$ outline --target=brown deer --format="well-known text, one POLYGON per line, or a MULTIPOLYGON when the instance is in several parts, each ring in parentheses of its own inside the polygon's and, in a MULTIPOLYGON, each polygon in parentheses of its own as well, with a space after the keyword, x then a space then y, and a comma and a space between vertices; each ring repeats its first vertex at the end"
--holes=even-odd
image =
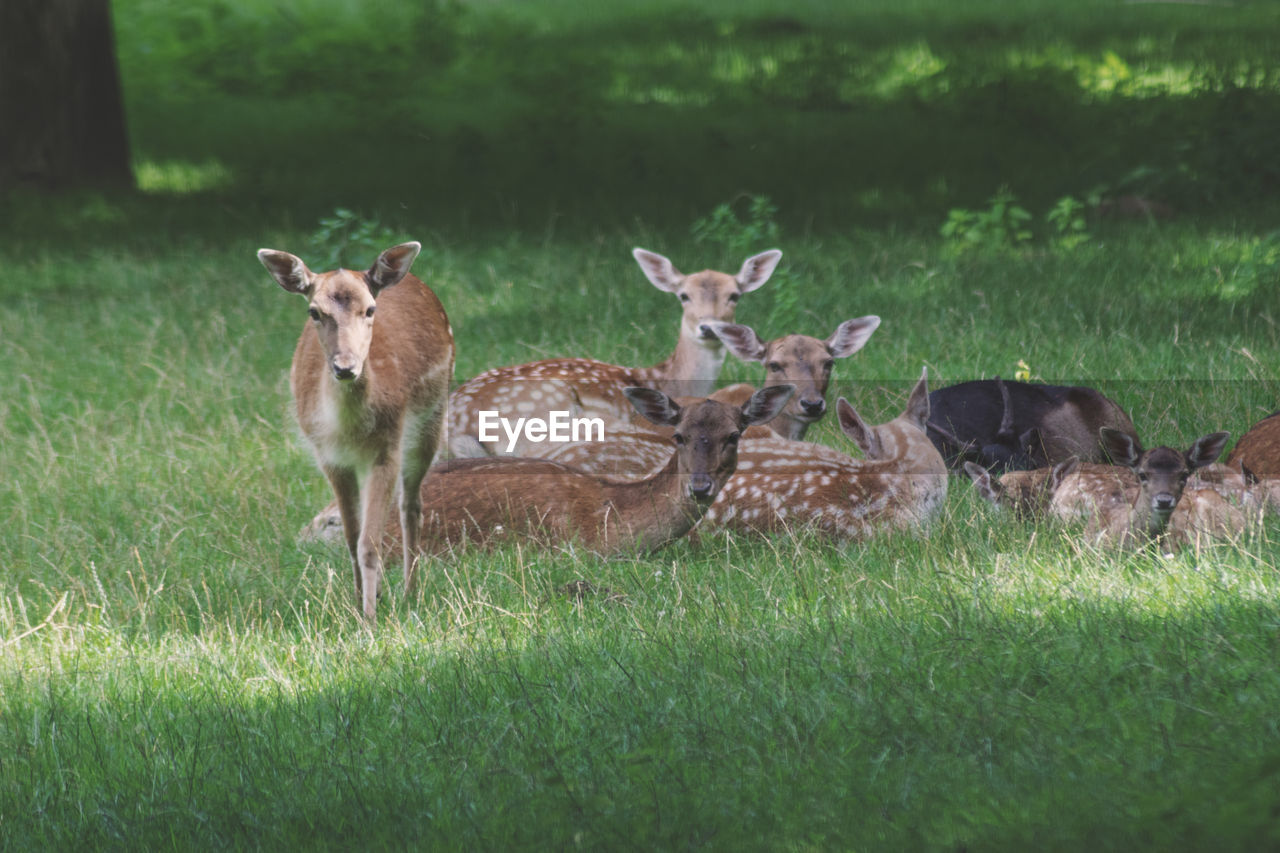
POLYGON ((711 329, 710 322, 732 320, 740 297, 766 284, 783 254, 775 249, 747 258, 736 276, 710 270, 686 275, 679 273, 665 256, 637 248, 632 253, 653 286, 679 296, 683 310, 677 347, 669 358, 652 367, 625 367, 585 358, 559 358, 491 369, 464 383, 450 395, 449 450, 456 457, 495 455, 540 456, 546 448, 521 436, 513 440, 482 441, 480 437, 480 412, 485 411, 546 419, 551 410, 603 418, 608 424, 630 422, 632 409, 622 391, 628 386, 651 387, 673 396, 705 397, 713 389, 725 359, 724 346, 711 329))
MULTIPOLYGON (((507 536, 533 536, 548 544, 576 543, 603 555, 631 548, 650 550, 685 533, 694 525, 734 471, 740 434, 752 425, 766 422, 780 411, 794 391, 793 386, 773 386, 758 392, 739 408, 708 399, 682 406, 660 392, 641 388, 626 388, 627 397, 642 413, 674 428, 672 437, 663 438, 652 433, 634 433, 638 440, 662 451, 665 461, 642 478, 615 479, 598 458, 583 454, 585 460, 597 463, 580 470, 548 459, 502 457, 451 460, 436 464, 422 487, 424 523, 422 540, 429 551, 439 552, 465 541, 484 543, 507 536)), ((336 507, 332 504, 315 517, 299 537, 304 540, 331 540, 336 529, 336 507)), ((575 448, 596 447, 617 451, 629 447, 626 439, 588 445, 567 445, 575 448)), ((400 528, 390 519, 385 540, 389 545, 400 539, 400 528)))
MULTIPOLYGON (((966 461, 963 466, 980 496, 1000 508, 1011 510, 1016 517, 1025 520, 1036 520, 1046 516, 1051 498, 1056 492, 1063 478, 1080 464, 1077 459, 1073 458, 1056 466, 1027 470, 1011 470, 994 479, 991 471, 979 464, 966 461)), ((1128 469, 1099 465, 1098 468, 1113 468, 1117 471, 1128 473, 1128 469)))
POLYGON ((766 370, 764 385, 787 383, 797 385, 797 394, 782 415, 770 424, 770 428, 781 437, 797 441, 802 440, 809 426, 821 418, 827 409, 825 396, 836 359, 851 356, 863 347, 880 324, 880 317, 870 315, 842 322, 825 341, 799 334, 791 334, 765 342, 761 341, 754 330, 744 325, 720 322, 707 324, 733 355, 745 361, 763 363, 766 370))
POLYGON ((778 414, 796 389, 790 386, 774 386, 759 391, 741 408, 709 400, 682 407, 658 390, 635 387, 625 389, 626 397, 648 418, 674 427, 674 442, 668 444, 669 460, 662 470, 644 480, 625 482, 606 479, 542 459, 500 458, 452 460, 438 465, 424 487, 422 542, 436 553, 467 541, 485 543, 507 537, 531 537, 547 545, 576 543, 590 551, 606 555, 630 550, 651 551, 685 534, 698 522, 736 468, 739 436, 750 425, 766 422, 778 414))
MULTIPOLYGON (((1017 517, 1026 520, 1050 518, 1062 522, 1084 521, 1123 511, 1132 506, 1139 492, 1139 480, 1132 469, 1122 466, 1083 462, 1074 457, 1054 466, 1006 472, 997 479, 986 469, 976 463, 966 462, 964 467, 982 497, 1000 508, 1012 510, 1017 517), (1067 487, 1056 500, 1065 482, 1067 487)), ((1170 529, 1194 527, 1193 516, 1202 517, 1219 511, 1217 500, 1202 493, 1211 491, 1227 502, 1254 514, 1280 506, 1280 481, 1273 480, 1258 482, 1225 465, 1213 463, 1193 471, 1170 522, 1170 529)))
MULTIPOLYGON (((1125 478, 1105 469, 1115 466, 1096 466, 1068 472, 1051 498, 1049 512, 1052 517, 1067 519, 1084 515, 1089 519, 1089 530, 1098 540, 1119 543, 1143 543, 1165 539, 1179 503, 1194 472, 1213 463, 1221 453, 1228 438, 1227 432, 1212 433, 1197 439, 1186 452, 1163 446, 1146 450, 1130 435, 1104 427, 1101 437, 1109 455, 1136 476, 1136 488, 1125 478)), ((1192 489, 1181 527, 1193 527, 1216 514, 1232 516, 1227 509, 1218 514, 1219 501, 1230 507, 1213 488, 1192 489)))
POLYGON ((862 539, 878 531, 922 528, 935 516, 945 500, 948 474, 944 461, 925 432, 929 408, 926 376, 922 376, 911 392, 902 415, 887 423, 869 427, 844 397, 837 401, 837 415, 842 431, 861 448, 866 458, 862 461, 819 445, 776 438, 744 440, 740 449, 738 469, 707 514, 699 532, 722 530, 750 533, 772 533, 809 529, 839 541, 862 539))
POLYGON ((415 589, 416 534, 421 522, 420 488, 436 450, 455 357, 453 334, 439 299, 409 271, 421 245, 411 241, 383 251, 367 271, 338 270, 314 274, 299 258, 286 252, 260 249, 257 256, 282 289, 307 297, 309 317, 295 350, 290 376, 297 420, 336 496, 346 542, 353 561, 356 592, 366 617, 373 620, 383 567, 380 542, 394 492, 400 490, 400 524, 412 533, 403 542, 406 592, 415 589))
POLYGON ((1226 464, 1242 471, 1246 468, 1257 478, 1265 480, 1280 478, 1280 412, 1269 416, 1256 423, 1247 430, 1232 449, 1226 460, 1226 464))

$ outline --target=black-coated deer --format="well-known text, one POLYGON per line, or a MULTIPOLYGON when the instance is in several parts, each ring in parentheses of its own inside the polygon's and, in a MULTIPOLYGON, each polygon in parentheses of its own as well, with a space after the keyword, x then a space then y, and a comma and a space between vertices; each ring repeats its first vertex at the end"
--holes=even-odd
POLYGON ((1059 386, 1007 381, 997 378, 959 383, 931 392, 930 436, 952 469, 960 471, 965 461, 976 462, 994 474, 1052 466, 1074 456, 1086 462, 1106 462, 1105 451, 1099 439, 1099 430, 1104 427, 1138 437, 1131 421, 1120 406, 1096 390, 1081 386, 1059 386))

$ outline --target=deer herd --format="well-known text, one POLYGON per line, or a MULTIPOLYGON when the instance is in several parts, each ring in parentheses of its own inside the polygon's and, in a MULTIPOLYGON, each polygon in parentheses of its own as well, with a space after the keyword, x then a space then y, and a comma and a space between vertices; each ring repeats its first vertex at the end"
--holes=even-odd
POLYGON ((946 499, 949 474, 968 474, 980 496, 1019 518, 1080 522, 1091 542, 1171 548, 1213 537, 1234 537, 1280 502, 1280 414, 1260 421, 1219 464, 1228 433, 1205 434, 1184 451, 1164 446, 1145 449, 1122 407, 1092 388, 980 379, 930 391, 923 372, 894 420, 870 426, 844 397, 835 406, 839 428, 860 451, 860 457, 804 439, 808 428, 824 416, 835 362, 861 350, 881 323, 875 315, 845 320, 823 339, 795 333, 763 342, 752 328, 733 322, 740 298, 766 284, 782 257, 776 249, 749 257, 735 275, 708 270, 685 275, 660 254, 635 248, 633 256, 652 285, 679 298, 682 312, 675 352, 652 367, 626 367, 586 358, 558 358, 490 369, 450 391, 456 353, 452 330, 436 294, 409 271, 421 247, 412 241, 383 251, 367 271, 313 272, 293 254, 262 248, 257 257, 282 289, 306 297, 309 315, 295 350, 290 376, 296 419, 336 497, 303 531, 302 538, 344 541, 351 556, 357 598, 367 619, 374 619, 385 552, 402 552, 406 594, 415 592, 417 563, 468 547, 515 540, 552 548, 576 546, 603 555, 650 551, 683 536, 723 531, 751 536, 806 531, 844 543, 892 530, 928 531, 946 499), (575 440, 547 442, 531 429, 496 442, 480 426, 495 411, 544 425, 558 413, 599 422, 603 429, 575 440), (765 367, 760 390, 746 383, 715 388, 727 354, 765 367))

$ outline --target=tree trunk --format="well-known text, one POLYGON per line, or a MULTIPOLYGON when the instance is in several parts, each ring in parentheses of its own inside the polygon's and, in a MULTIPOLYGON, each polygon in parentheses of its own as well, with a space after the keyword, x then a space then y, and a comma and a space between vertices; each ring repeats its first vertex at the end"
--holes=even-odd
POLYGON ((0 0, 0 193, 19 183, 53 188, 93 185, 132 186, 133 182, 110 11, 110 0, 0 0))

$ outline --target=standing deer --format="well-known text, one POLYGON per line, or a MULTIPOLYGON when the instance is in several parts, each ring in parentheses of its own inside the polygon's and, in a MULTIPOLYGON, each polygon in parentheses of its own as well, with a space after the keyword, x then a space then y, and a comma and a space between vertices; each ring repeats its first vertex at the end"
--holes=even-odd
MULTIPOLYGON (((1213 463, 1221 453, 1228 438, 1227 432, 1213 433, 1197 439, 1186 452, 1162 446, 1146 450, 1129 434, 1103 428, 1101 438, 1112 458, 1131 471, 1137 480, 1136 489, 1111 472, 1088 469, 1069 472, 1062 480, 1050 502, 1050 514, 1060 519, 1088 515, 1090 532, 1102 540, 1120 543, 1149 542, 1165 537, 1187 485, 1194 472, 1213 463)), ((1195 489, 1186 510, 1188 524, 1193 526, 1218 514, 1231 516, 1228 510, 1218 511, 1219 504, 1230 507, 1215 490, 1195 489)))
POLYGON ((836 358, 850 357, 863 347, 880 324, 879 316, 869 315, 842 322, 827 339, 821 340, 801 334, 791 334, 765 342, 761 341, 754 330, 744 325, 720 322, 708 324, 714 333, 734 355, 745 361, 763 363, 766 370, 764 385, 789 383, 797 386, 797 394, 782 415, 770 424, 770 428, 781 437, 797 441, 802 440, 809 426, 821 418, 827 409, 825 397, 836 358))
POLYGON ((415 591, 416 537, 421 517, 420 489, 436 449, 455 357, 453 334, 440 301, 424 283, 408 273, 421 245, 413 241, 384 250, 367 272, 339 270, 314 274, 299 258, 286 252, 260 249, 257 256, 282 289, 307 297, 309 317, 295 349, 290 376, 297 420, 336 496, 346 542, 353 561, 356 592, 368 620, 374 618, 383 565, 380 542, 394 492, 400 490, 400 525, 410 532, 403 542, 406 593, 415 591))
POLYGON ((902 415, 885 424, 869 427, 845 399, 838 399, 837 415, 841 429, 862 449, 866 460, 858 460, 827 447, 777 438, 745 440, 740 448, 738 470, 708 512, 700 531, 726 530, 764 534, 809 528, 840 541, 861 539, 883 530, 922 528, 935 516, 945 500, 948 476, 946 466, 924 430, 929 410, 926 376, 922 376, 910 394, 902 415))
POLYGON ((629 386, 651 387, 673 396, 706 396, 713 389, 725 359, 725 348, 711 329, 710 322, 732 320, 740 297, 766 284, 783 254, 775 249, 749 257, 735 276, 710 270, 687 275, 678 272, 665 256, 637 248, 632 253, 647 278, 658 289, 678 295, 684 309, 675 353, 654 367, 625 367, 585 358, 551 359, 492 369, 464 383, 450 395, 449 448, 454 457, 471 457, 489 455, 538 456, 546 448, 521 437, 509 449, 507 441, 483 442, 479 439, 480 411, 507 412, 546 419, 552 410, 602 417, 606 422, 629 422, 632 410, 622 390, 629 386))
POLYGON ((739 437, 749 425, 767 422, 777 414, 795 391, 792 386, 772 386, 757 393, 741 408, 709 400, 682 407, 661 391, 636 387, 625 388, 626 396, 644 416, 674 428, 674 441, 668 443, 668 462, 660 471, 643 480, 624 482, 610 480, 542 459, 507 457, 453 460, 437 465, 424 487, 422 540, 429 549, 438 552, 466 541, 485 543, 504 536, 531 537, 547 545, 576 543, 590 551, 606 555, 628 550, 651 551, 685 534, 697 523, 736 469, 739 437))

